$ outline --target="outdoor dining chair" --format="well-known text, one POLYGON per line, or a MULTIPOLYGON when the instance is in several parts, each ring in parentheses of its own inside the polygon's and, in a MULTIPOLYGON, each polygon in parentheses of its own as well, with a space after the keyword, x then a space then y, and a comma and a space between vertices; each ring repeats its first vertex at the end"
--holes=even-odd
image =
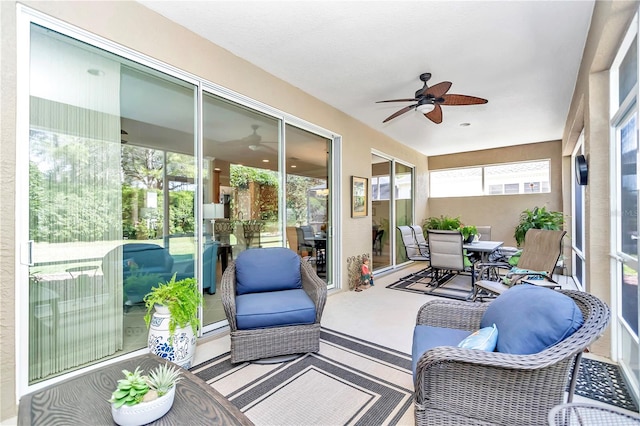
POLYGON ((473 299, 486 295, 492 297, 500 295, 513 286, 520 283, 524 278, 530 283, 554 288, 559 286, 553 278, 553 272, 556 266, 562 250, 562 240, 567 231, 553 230, 530 229, 526 234, 523 250, 516 266, 504 262, 486 263, 476 265, 476 274, 478 278, 474 285, 473 299))
POLYGON ((405 249, 406 256, 408 260, 419 261, 429 261, 429 252, 425 246, 420 246, 416 240, 414 231, 411 226, 402 225, 397 227, 400 233, 405 249))
POLYGON ((459 231, 447 230, 437 230, 429 229, 427 231, 429 244, 430 260, 430 264, 432 272, 432 280, 438 285, 444 277, 453 273, 462 273, 471 269, 471 284, 473 288, 474 276, 472 266, 468 260, 465 263, 465 255, 463 247, 463 239, 462 235, 459 231))

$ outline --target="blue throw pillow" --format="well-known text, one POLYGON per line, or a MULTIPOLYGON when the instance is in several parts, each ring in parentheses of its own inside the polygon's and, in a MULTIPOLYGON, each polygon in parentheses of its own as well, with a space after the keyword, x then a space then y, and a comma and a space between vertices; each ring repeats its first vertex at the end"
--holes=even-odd
POLYGON ((581 327, 584 321, 580 310, 572 298, 554 290, 529 284, 520 284, 511 288, 490 303, 480 323, 481 329, 495 324, 500 331, 496 347, 498 352, 514 354, 532 354, 540 352, 560 342, 572 334, 581 327))
POLYGON ((255 248, 249 249, 239 254, 235 262, 236 270, 236 295, 252 293, 297 289, 302 288, 302 284, 300 272, 300 257, 290 249, 274 247, 276 248, 255 248))
POLYGON ((473 349, 493 352, 496 347, 498 336, 498 329, 494 323, 492 326, 483 328, 475 332, 463 340, 458 345, 459 348, 473 349))

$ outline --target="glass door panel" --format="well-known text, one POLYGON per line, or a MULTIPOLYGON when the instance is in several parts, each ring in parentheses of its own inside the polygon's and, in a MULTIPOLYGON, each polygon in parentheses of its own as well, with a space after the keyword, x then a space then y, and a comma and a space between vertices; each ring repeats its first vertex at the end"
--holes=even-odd
POLYGON ((142 299, 151 286, 170 278, 176 265, 193 270, 193 243, 194 145, 194 86, 33 24, 31 30, 30 71, 29 204, 29 238, 33 254, 29 268, 29 384, 34 383, 114 356, 144 348, 147 338, 142 299), (153 272, 146 261, 126 248, 153 248, 153 272), (171 246, 171 238, 177 234, 186 239, 171 246))
POLYGON ((304 260, 312 263, 319 277, 330 283, 332 251, 331 218, 329 164, 331 141, 314 133, 286 124, 285 129, 286 150, 285 154, 286 208, 286 232, 287 246, 301 256, 304 260))
MULTIPOLYGON (((413 168, 395 161, 395 172, 393 178, 394 197, 396 226, 409 225, 413 225, 413 168)), ((406 254, 400 233, 396 230, 396 264, 407 261, 406 254)))
MULTIPOLYGON (((203 226, 205 246, 216 245, 218 253, 212 268, 211 279, 218 283, 229 261, 245 250, 256 247, 283 246, 283 239, 279 222, 279 180, 280 120, 208 93, 203 93, 203 226)), ((209 294, 205 292, 204 326, 211 325, 226 319, 221 303, 219 293, 209 294)))
POLYGON ((372 252, 373 260, 372 264, 373 270, 375 270, 391 266, 392 262, 391 240, 390 235, 394 235, 391 225, 392 212, 391 191, 391 169, 392 165, 391 161, 378 155, 372 154, 371 190, 372 208, 372 252))

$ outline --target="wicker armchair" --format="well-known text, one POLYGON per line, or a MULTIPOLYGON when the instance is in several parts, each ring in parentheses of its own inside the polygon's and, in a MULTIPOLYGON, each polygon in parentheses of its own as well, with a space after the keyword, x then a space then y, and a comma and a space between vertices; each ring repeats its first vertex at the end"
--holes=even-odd
MULTIPOLYGON (((590 294, 577 291, 559 290, 575 301, 584 318, 584 324, 569 337, 541 352, 529 355, 517 355, 495 352, 490 352, 447 346, 439 346, 427 351, 418 358, 414 380, 415 390, 415 417, 417 425, 451 424, 460 425, 519 425, 546 424, 549 411, 555 406, 564 402, 564 392, 569 383, 569 402, 573 395, 577 370, 582 352, 601 335, 608 323, 610 314, 607 305, 590 294)), ((465 330, 477 330, 485 311, 491 303, 487 303, 441 300, 435 300, 426 303, 418 312, 417 324, 465 330)))
MULTIPOLYGON (((236 312, 236 296, 237 292, 236 269, 237 260, 231 263, 225 271, 221 280, 220 289, 222 304, 229 323, 231 342, 231 362, 234 363, 286 355, 319 351, 320 329, 320 321, 326 300, 327 292, 326 283, 319 278, 309 263, 304 261, 300 261, 300 257, 288 249, 276 248, 274 249, 251 249, 244 253, 252 252, 260 250, 283 250, 294 254, 300 265, 300 273, 303 290, 313 302, 316 314, 314 323, 309 324, 278 326, 266 328, 244 329, 239 329, 236 312)), ((279 265, 273 265, 276 269, 279 265)))

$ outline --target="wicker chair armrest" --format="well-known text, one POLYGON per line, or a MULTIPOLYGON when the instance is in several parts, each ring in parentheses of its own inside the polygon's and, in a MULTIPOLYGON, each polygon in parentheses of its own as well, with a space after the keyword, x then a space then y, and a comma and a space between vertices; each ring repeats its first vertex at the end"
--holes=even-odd
POLYGON ((225 270, 220 283, 220 292, 221 300, 229 325, 231 331, 237 331, 235 295, 236 295, 236 285, 235 262, 232 261, 225 270))
POLYGON ((514 355, 451 347, 438 347, 426 352, 418 361, 414 383, 416 410, 430 409, 443 410, 463 417, 479 419, 478 423, 485 422, 495 422, 499 424, 525 424, 521 413, 514 414, 524 408, 528 420, 533 424, 539 424, 538 420, 532 421, 535 412, 535 419, 545 417, 550 407, 562 401, 571 363, 569 359, 561 360, 538 355, 514 355))
POLYGON ((475 330, 479 328, 481 319, 490 303, 471 302, 451 300, 433 300, 424 304, 419 310, 417 315, 416 324, 421 325, 468 330, 475 330))
POLYGON ((318 277, 310 263, 301 260, 301 274, 302 286, 305 291, 314 302, 316 309, 316 322, 319 323, 321 318, 326 301, 327 293, 327 285, 323 280, 318 277))

